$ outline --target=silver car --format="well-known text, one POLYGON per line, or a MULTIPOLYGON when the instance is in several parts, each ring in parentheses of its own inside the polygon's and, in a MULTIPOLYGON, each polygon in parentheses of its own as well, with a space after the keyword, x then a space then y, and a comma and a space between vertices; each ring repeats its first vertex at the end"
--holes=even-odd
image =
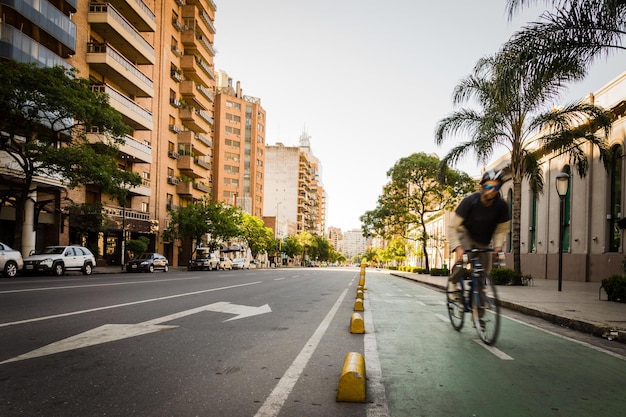
POLYGON ((4 276, 10 278, 15 277, 18 273, 18 271, 22 269, 24 265, 23 259, 21 253, 18 251, 1 242, 0 243, 0 270, 4 276))

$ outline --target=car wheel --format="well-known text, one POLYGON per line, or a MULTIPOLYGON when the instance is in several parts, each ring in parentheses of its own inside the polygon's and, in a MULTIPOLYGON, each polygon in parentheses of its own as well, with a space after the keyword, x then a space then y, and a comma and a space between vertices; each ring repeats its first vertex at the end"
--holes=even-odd
POLYGON ((148 270, 150 273, 154 273, 154 266, 152 265, 150 265, 148 270))
POLYGON ((63 276, 65 272, 65 269, 63 264, 61 263, 55 263, 57 264, 53 265, 53 275, 58 276, 63 276))
POLYGON ((16 263, 13 261, 8 261, 5 265, 5 267, 3 273, 6 277, 12 278, 16 276, 18 272, 18 268, 16 263))
POLYGON ((164 272, 168 272, 169 268, 168 265, 165 265, 164 268, 164 272))
POLYGON ((93 271, 91 263, 86 263, 83 269, 83 275, 91 275, 93 271))

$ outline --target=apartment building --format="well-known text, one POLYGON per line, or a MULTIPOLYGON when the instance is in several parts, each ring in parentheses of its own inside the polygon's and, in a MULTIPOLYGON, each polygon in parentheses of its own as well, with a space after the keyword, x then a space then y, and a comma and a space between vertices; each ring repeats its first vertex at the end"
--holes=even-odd
POLYGON ((320 212, 326 208, 322 196, 324 192, 320 178, 321 164, 311 151, 310 137, 304 132, 300 138, 300 146, 286 146, 281 143, 271 146, 266 146, 265 169, 266 176, 265 185, 265 196, 263 209, 266 225, 270 227, 274 226, 274 232, 278 237, 276 225, 295 225, 295 234, 306 231, 323 237, 325 213, 320 212))
POLYGON ((353 257, 359 255, 364 255, 371 244, 371 239, 365 237, 361 229, 352 229, 354 230, 345 231, 343 234, 343 253, 345 257, 349 260, 353 257))
MULTIPOLYGON (((9 2, 0 1, 0 59, 39 64, 43 66, 53 66, 58 65, 70 68, 67 59, 78 52, 77 28, 71 17, 77 10, 77 0, 60 0, 52 3, 29 0, 17 0, 9 2)), ((22 229, 22 248, 16 248, 28 253, 35 248, 38 235, 49 237, 55 243, 69 241, 69 229, 62 227, 65 218, 60 215, 62 201, 67 201, 67 193, 58 179, 37 177, 33 179, 32 188, 25 206, 25 220, 22 229)), ((23 173, 5 152, 0 152, 0 193, 3 197, 0 201, 0 239, 6 242, 13 242, 16 214, 11 200, 11 190, 15 187, 19 188, 23 173)))
MULTIPOLYGON (((124 241, 144 235, 150 239, 150 249, 164 253, 173 264, 177 264, 179 251, 174 242, 164 240, 163 232, 168 225, 168 211, 211 194, 213 175, 213 142, 215 99, 214 46, 216 3, 212 0, 166 0, 162 1, 120 0, 81 2, 74 0, 57 0, 51 1, 17 0, 0 4, 3 18, 1 24, 0 58, 51 65, 74 66, 79 72, 79 76, 91 79, 93 89, 108 93, 110 105, 121 113, 124 121, 133 129, 120 147, 118 168, 138 173, 143 180, 143 185, 130 189, 127 201, 115 201, 94 187, 87 186, 68 192, 73 203, 102 204, 107 219, 105 232, 89 237, 89 247, 98 246, 98 256, 109 264, 124 262, 124 241)), ((69 243, 72 239, 71 220, 69 231, 61 225, 68 218, 43 215, 39 219, 39 231, 32 236, 39 246, 52 243, 69 243), (43 230, 49 221, 51 230, 43 230)), ((61 188, 56 191, 50 186, 42 187, 42 192, 55 194, 56 210, 64 211, 61 188)), ((89 140, 95 142, 102 140, 98 131, 89 132, 89 140)), ((3 210, 3 216, 10 216, 9 210, 3 210)))
POLYGON ((220 173, 219 180, 213 182, 213 195, 216 200, 239 207, 246 213, 262 218, 263 210, 265 171, 265 127, 266 115, 259 98, 244 95, 239 81, 233 86, 233 81, 225 71, 217 71, 217 91, 215 105, 215 111, 216 117, 214 139, 215 145, 214 170, 220 173))

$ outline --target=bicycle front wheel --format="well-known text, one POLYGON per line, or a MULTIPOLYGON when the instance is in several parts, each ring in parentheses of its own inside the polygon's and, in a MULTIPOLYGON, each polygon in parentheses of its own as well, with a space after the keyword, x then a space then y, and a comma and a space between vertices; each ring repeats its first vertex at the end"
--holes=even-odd
POLYGON ((464 321, 464 311, 465 313, 464 303, 463 292, 460 288, 454 291, 449 290, 450 288, 454 288, 457 286, 452 286, 449 281, 447 289, 448 289, 446 293, 447 297, 447 306, 449 318, 453 328, 458 331, 463 327, 464 321))
POLYGON ((489 345, 494 344, 498 336, 500 328, 500 322, 499 303, 495 286, 491 277, 487 274, 483 274, 480 279, 479 283, 482 291, 473 293, 473 301, 472 317, 479 336, 482 341, 489 345))

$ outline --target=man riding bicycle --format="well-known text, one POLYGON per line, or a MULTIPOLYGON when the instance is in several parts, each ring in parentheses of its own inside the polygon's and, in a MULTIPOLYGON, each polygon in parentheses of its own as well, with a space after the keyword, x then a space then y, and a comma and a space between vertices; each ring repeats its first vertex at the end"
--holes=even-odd
MULTIPOLYGON (((462 263, 464 252, 475 248, 488 248, 493 241, 494 254, 501 252, 509 226, 510 220, 508 204, 501 197, 499 191, 503 182, 503 172, 491 170, 484 173, 480 182, 481 190, 465 197, 460 203, 453 214, 448 226, 447 237, 451 248, 456 254, 456 263, 450 278, 452 285, 456 286, 465 272, 462 263)), ((483 252, 478 255, 481 263, 488 271, 491 267, 491 258, 487 252, 483 252)), ((456 291, 456 288, 448 288, 448 291, 456 291)))

